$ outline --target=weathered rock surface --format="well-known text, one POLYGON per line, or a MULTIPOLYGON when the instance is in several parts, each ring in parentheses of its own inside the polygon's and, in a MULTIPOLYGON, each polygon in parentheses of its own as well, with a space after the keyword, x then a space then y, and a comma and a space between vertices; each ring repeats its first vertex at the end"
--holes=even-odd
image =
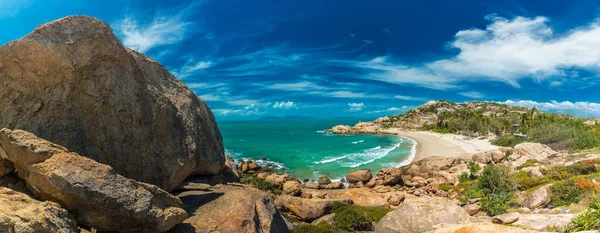
POLYGON ((515 212, 509 212, 511 213, 507 213, 499 215, 492 217, 492 222, 499 224, 511 224, 519 220, 520 214, 521 213, 515 212))
MULTIPOLYGON (((376 172, 376 174, 373 182, 374 184, 383 185, 393 185, 400 184, 402 181, 402 170, 398 168, 384 168, 376 172)), ((367 186, 371 186, 368 184, 371 182, 366 182, 367 186)))
POLYGON ((349 200, 331 199, 308 199, 299 197, 295 197, 287 195, 283 195, 277 198, 276 203, 281 206, 288 210, 301 219, 306 222, 310 222, 315 220, 327 214, 329 214, 333 205, 336 201, 340 201, 349 203, 353 202, 349 200))
POLYGON ((523 203, 523 206, 533 210, 533 209, 546 207, 551 201, 551 196, 547 186, 544 186, 539 188, 532 193, 528 195, 525 199, 523 203))
MULTIPOLYGON (((0 177, 1 177, 10 173, 14 170, 13 164, 9 160, 3 159, 1 156, 0 159, 0 177)), ((0 149, 1 150, 2 150, 1 146, 0 149)))
POLYGON ((521 214, 518 220, 513 225, 524 226, 536 230, 546 230, 552 228, 559 228, 559 229, 567 227, 578 214, 521 214))
POLYGON ((388 201, 391 195, 397 195, 401 199, 400 202, 403 201, 404 196, 402 193, 384 194, 378 193, 368 188, 355 188, 351 189, 331 190, 321 190, 322 193, 326 194, 326 197, 330 199, 345 200, 350 200, 356 205, 361 206, 384 207, 388 207, 388 201))
POLYGON ((73 233, 78 232, 77 224, 67 210, 63 209, 57 204, 53 202, 40 202, 22 193, 17 192, 7 188, 0 187, 0 232, 31 233, 73 233))
POLYGON ((286 181, 288 181, 289 177, 289 174, 280 174, 282 175, 275 173, 266 173, 262 172, 257 175, 257 178, 261 178, 264 179, 268 182, 273 184, 281 188, 286 181))
POLYGON ((311 225, 317 225, 323 222, 326 223, 331 224, 333 223, 333 219, 335 215, 335 213, 331 213, 333 214, 328 214, 321 217, 317 219, 312 222, 311 221, 311 225))
POLYGON ((0 127, 28 130, 43 138, 67 147, 73 151, 113 167, 117 173, 136 180, 153 184, 169 191, 191 174, 217 174, 222 171, 225 161, 222 139, 213 115, 208 106, 187 87, 157 62, 139 53, 125 48, 113 34, 111 29, 105 22, 89 17, 76 16, 65 18, 39 26, 29 35, 0 47, 0 127))
POLYGON ((346 181, 350 183, 357 183, 359 182, 366 183, 372 178, 372 174, 370 169, 359 169, 361 170, 357 170, 353 171, 346 175, 346 181))
POLYGON ((301 186, 300 182, 296 181, 288 181, 283 184, 283 193, 288 195, 295 196, 299 196, 302 192, 301 186))
POLYGON ((512 166, 518 166, 524 164, 527 160, 534 159, 540 161, 547 159, 548 157, 557 155, 557 152, 556 152, 547 146, 539 143, 522 143, 515 146, 513 153, 508 158, 509 161, 512 161, 512 166))
POLYGON ((327 185, 331 183, 331 180, 327 177, 324 176, 319 178, 317 183, 320 185, 327 185))
POLYGON ((504 152, 498 149, 494 149, 496 150, 493 150, 482 152, 477 153, 472 156, 473 161, 484 164, 491 163, 491 162, 498 163, 502 161, 506 156, 506 152, 504 152))
POLYGON ((469 220, 469 215, 464 209, 457 205, 449 203, 435 202, 423 203, 425 202, 413 202, 403 204, 380 220, 375 229, 375 233, 419 233, 434 230, 434 226, 440 224, 458 224, 467 223, 469 220))
POLYGON ((212 186, 201 184, 189 184, 185 187, 189 189, 181 193, 177 196, 183 201, 183 207, 192 215, 187 219, 177 225, 169 232, 176 233, 240 232, 259 233, 282 232, 282 233, 289 232, 288 228, 283 218, 277 210, 272 199, 267 195, 256 189, 240 185, 220 185, 212 186))
POLYGON ((516 227, 487 223, 470 223, 466 224, 462 224, 449 226, 429 232, 432 233, 487 233, 491 232, 500 233, 536 233, 539 231, 526 230, 516 227))
POLYGON ((482 209, 482 207, 478 204, 470 204, 463 207, 467 212, 471 216, 476 214, 480 212, 482 209))
POLYGON ((13 162, 20 177, 25 180, 30 190, 36 195, 45 200, 55 201, 75 215, 79 224, 92 227, 106 231, 122 231, 126 232, 139 231, 152 232, 165 231, 187 218, 187 213, 181 207, 181 201, 158 187, 128 179, 116 173, 111 167, 79 155, 73 152, 69 152, 63 147, 41 139, 26 131, 2 129, 0 133, 0 144, 5 150, 9 160, 13 162))

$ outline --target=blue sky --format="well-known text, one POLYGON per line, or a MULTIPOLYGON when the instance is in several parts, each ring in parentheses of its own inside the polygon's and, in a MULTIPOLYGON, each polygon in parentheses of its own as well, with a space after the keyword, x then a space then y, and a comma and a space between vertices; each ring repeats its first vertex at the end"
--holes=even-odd
POLYGON ((345 116, 368 118, 401 113, 433 99, 457 101, 493 101, 585 116, 600 117, 600 40, 599 1, 583 0, 510 1, 468 0, 455 1, 433 0, 412 1, 388 0, 365 1, 351 0, 304 0, 300 1, 252 0, 159 1, 153 0, 94 1, 35 0, 0 0, 0 44, 17 39, 31 32, 37 25, 70 15, 89 15, 106 21, 125 45, 144 53, 160 62, 209 104, 218 119, 251 119, 269 116, 301 115, 325 118, 345 116))

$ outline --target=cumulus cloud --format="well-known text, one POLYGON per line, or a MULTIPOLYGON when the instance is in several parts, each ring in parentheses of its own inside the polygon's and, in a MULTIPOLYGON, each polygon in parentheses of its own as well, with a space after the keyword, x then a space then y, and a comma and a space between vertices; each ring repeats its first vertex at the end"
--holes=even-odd
POLYGON ((273 108, 276 109, 278 108, 283 109, 297 108, 297 106, 294 102, 288 101, 286 102, 276 102, 273 104, 273 108))
POLYGON ((255 105, 251 104, 244 107, 240 109, 233 109, 229 108, 223 109, 214 109, 213 112, 215 115, 222 116, 231 116, 235 115, 240 116, 244 116, 261 115, 265 113, 255 106, 255 105))
POLYGON ((347 111, 352 112, 357 112, 362 111, 365 106, 365 104, 361 102, 359 103, 348 103, 349 109, 347 109, 347 111))
POLYGON ((394 98, 403 100, 412 101, 423 101, 427 100, 425 98, 417 97, 408 96, 402 95, 397 95, 395 96, 394 97, 394 98))
POLYGON ((391 107, 387 109, 381 110, 369 111, 368 114, 378 114, 382 113, 389 114, 397 114, 407 111, 405 110, 409 108, 409 106, 402 106, 401 108, 393 107, 391 107))
POLYGON ((535 107, 539 109, 539 110, 553 112, 569 114, 586 117, 600 117, 600 103, 590 102, 574 102, 566 101, 560 102, 556 101, 544 102, 540 102, 529 100, 519 100, 515 101, 511 100, 508 100, 500 103, 515 106, 519 106, 531 108, 535 107))
POLYGON ((528 78, 540 81, 558 77, 567 76, 570 69, 579 69, 595 71, 600 67, 600 39, 600 21, 595 21, 584 27, 573 28, 565 34, 556 34, 548 24, 549 19, 544 17, 527 18, 519 17, 508 19, 492 15, 486 17, 491 23, 484 29, 470 29, 457 32, 454 40, 450 42, 449 46, 458 50, 458 54, 449 58, 414 64, 407 64, 394 60, 392 56, 377 57, 366 61, 342 62, 366 71, 367 75, 360 75, 366 78, 393 83, 418 85, 435 89, 460 88, 457 84, 462 81, 499 81, 518 87, 521 79, 528 78))

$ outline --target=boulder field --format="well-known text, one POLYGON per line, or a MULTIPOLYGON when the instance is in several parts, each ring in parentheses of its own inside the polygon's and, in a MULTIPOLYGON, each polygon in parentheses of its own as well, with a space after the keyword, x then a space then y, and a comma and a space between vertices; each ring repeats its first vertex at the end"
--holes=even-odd
POLYGON ((144 55, 124 47, 106 23, 94 18, 82 16, 71 16, 41 25, 28 35, 18 40, 10 42, 0 48, 0 128, 19 129, 31 132, 42 138, 64 146, 77 153, 113 167, 116 172, 131 179, 156 185, 168 191, 172 190, 188 176, 196 174, 212 175, 221 173, 225 160, 221 134, 209 107, 185 85, 171 74, 160 64, 144 55))

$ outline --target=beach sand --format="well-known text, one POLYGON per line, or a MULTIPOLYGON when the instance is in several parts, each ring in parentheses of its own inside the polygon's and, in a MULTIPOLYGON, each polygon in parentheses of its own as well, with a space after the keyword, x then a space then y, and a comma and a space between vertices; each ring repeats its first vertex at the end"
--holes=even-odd
POLYGON ((416 153, 414 161, 417 161, 425 158, 435 156, 464 158, 462 159, 470 160, 473 154, 484 151, 494 150, 499 147, 492 145, 488 139, 473 139, 462 135, 452 134, 442 134, 425 131, 408 132, 393 128, 386 130, 387 133, 408 137, 414 139, 417 143, 416 153))

